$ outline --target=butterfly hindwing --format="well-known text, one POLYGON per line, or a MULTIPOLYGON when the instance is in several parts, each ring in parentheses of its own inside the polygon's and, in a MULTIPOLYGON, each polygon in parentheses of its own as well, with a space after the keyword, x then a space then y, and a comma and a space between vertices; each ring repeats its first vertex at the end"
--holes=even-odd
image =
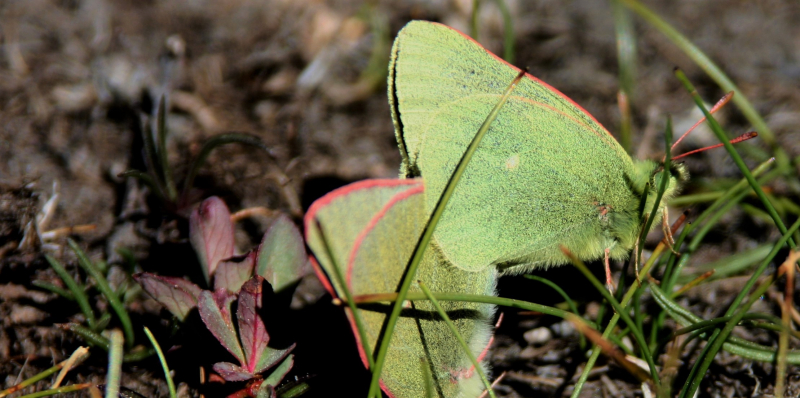
MULTIPOLYGON (((322 198, 319 206, 312 209, 306 219, 308 243, 329 279, 333 279, 333 267, 320 238, 318 224, 325 233, 325 239, 332 248, 337 247, 336 261, 353 295, 395 292, 427 219, 424 210, 424 192, 420 180, 377 180, 386 182, 397 181, 397 186, 368 182, 322 198), (362 231, 337 234, 337 226, 350 222, 347 214, 357 214, 362 231), (362 217, 368 211, 372 217, 362 217), (417 181, 409 185, 403 181, 417 181)), ((394 397, 419 397, 426 386, 425 374, 431 374, 437 397, 478 396, 483 388, 462 348, 428 301, 408 302, 396 327, 381 380, 384 390, 394 397), (428 367, 428 372, 423 372, 421 364, 428 367)), ((489 267, 479 272, 466 272, 447 263, 435 247, 428 247, 415 279, 424 281, 434 292, 464 293, 493 295, 497 274, 495 268, 489 267)), ((477 357, 485 349, 491 335, 490 321, 494 307, 484 304, 443 301, 442 305, 477 357)), ((359 310, 367 331, 368 346, 374 350, 392 303, 365 304, 359 310)), ((331 286, 335 286, 333 294, 344 296, 338 283, 327 281, 331 286)), ((420 291, 415 283, 411 291, 420 291)))

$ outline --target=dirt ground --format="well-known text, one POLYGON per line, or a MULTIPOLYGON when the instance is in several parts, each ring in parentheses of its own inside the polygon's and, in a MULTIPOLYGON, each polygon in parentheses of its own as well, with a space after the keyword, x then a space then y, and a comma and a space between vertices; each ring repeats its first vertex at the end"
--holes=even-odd
MULTIPOLYGON (((34 225, 42 232, 93 224, 94 229, 71 234, 93 259, 122 265, 118 247, 133 251, 139 270, 174 276, 199 276, 197 261, 186 240, 186 215, 167 211, 142 183, 117 176, 126 169, 145 169, 140 114, 150 114, 163 93, 169 97, 167 156, 176 176, 184 176, 205 139, 230 130, 258 135, 270 148, 271 157, 254 148, 230 144, 213 151, 195 183, 196 198, 220 195, 233 210, 262 205, 298 216, 314 200, 334 188, 359 179, 396 176, 400 158, 395 144, 383 73, 394 34, 411 18, 438 21, 467 31, 472 0, 414 1, 228 0, 3 0, 0 4, 0 290, 0 382, 7 386, 65 359, 82 341, 58 325, 83 319, 77 305, 31 285, 31 280, 58 281, 42 254, 62 259, 70 272, 79 274, 63 234, 52 233, 37 242, 34 225), (297 192, 297 198, 282 187, 287 184, 297 192)), ((759 1, 682 0, 647 3, 722 67, 775 131, 779 145, 793 157, 800 155, 800 39, 800 4, 787 0, 759 1)), ((613 133, 619 128, 617 60, 611 3, 602 1, 505 0, 512 11, 516 46, 516 63, 577 101, 613 133)), ((295 367, 287 379, 308 381, 310 398, 335 395, 365 396, 365 375, 341 309, 332 306, 312 276, 305 280, 275 331, 276 338, 297 341, 295 367)), ((498 388, 499 397, 568 396, 584 360, 574 329, 557 319, 508 311, 490 356, 494 374, 509 372, 498 388)), ((691 100, 672 72, 680 66, 711 104, 724 94, 702 71, 652 27, 637 19, 638 69, 634 106, 634 152, 641 157, 657 157, 663 149, 661 134, 666 116, 673 115, 678 131, 699 119, 691 100)), ((772 367, 722 353, 701 390, 705 396, 758 396, 775 382, 772 367)), ((691 265, 702 264, 752 247, 777 236, 774 226, 735 210, 719 225, 691 265)), ((200 384, 197 365, 209 366, 227 354, 222 350, 192 351, 192 344, 215 344, 201 335, 167 354, 185 396, 218 396, 225 388, 211 389, 200 384)), ((637 381, 612 362, 602 358, 583 396, 642 396, 637 381)), ((721 152, 686 160, 693 178, 687 193, 713 185, 718 179, 739 177, 735 165, 721 152)), ((167 397, 166 384, 156 359, 124 366, 123 385, 147 397, 167 397)), ((590 314, 600 297, 570 266, 539 273, 558 283, 590 314)), ((688 301, 696 315, 710 316, 742 286, 739 278, 705 286, 688 301)), ((170 342, 167 318, 154 301, 143 294, 128 304, 136 325, 151 327, 159 338, 170 342)), ((501 54, 503 20, 493 2, 486 1, 479 16, 481 43, 501 54)), ((562 300, 553 293, 531 294, 530 281, 507 277, 501 281, 500 295, 551 305, 562 300)), ((96 348, 93 357, 68 378, 68 382, 104 382, 106 354, 96 348)), ((720 114, 724 125, 733 136, 753 129, 731 104, 720 114)), ((239 232, 243 248, 256 243, 266 224, 256 222, 239 232)), ((686 147, 715 143, 712 135, 700 131, 686 147)), ((778 185, 775 193, 797 197, 791 186, 778 185)), ((753 335, 767 345, 776 340, 753 335)))

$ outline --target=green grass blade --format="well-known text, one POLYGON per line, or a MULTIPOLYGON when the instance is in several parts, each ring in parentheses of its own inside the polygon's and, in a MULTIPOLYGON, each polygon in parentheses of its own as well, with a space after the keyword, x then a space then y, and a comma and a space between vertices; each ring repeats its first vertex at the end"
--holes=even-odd
POLYGON ((378 351, 368 396, 375 397, 379 395, 379 385, 380 375, 392 337, 393 332, 402 307, 403 302, 414 279, 423 254, 432 237, 434 229, 445 209, 446 205, 456 188, 457 184, 465 170, 482 139, 488 131, 491 124, 517 84, 524 75, 524 71, 520 71, 518 75, 508 87, 500 99, 481 126, 457 165, 437 203, 427 223, 413 252, 398 292, 398 299, 394 304, 391 314, 387 320, 384 334, 378 351))
POLYGON ((472 0, 472 6, 470 20, 470 31, 469 35, 474 41, 479 41, 478 17, 480 6, 480 0, 472 0))
POLYGON ((90 329, 76 323, 67 323, 69 324, 62 325, 62 327, 73 332, 77 334, 85 341, 91 345, 96 346, 101 348, 105 351, 109 351, 110 342, 108 339, 90 329))
POLYGON ((621 116, 620 127, 620 143, 627 153, 631 153, 632 112, 631 104, 635 99, 636 59, 636 35, 630 12, 621 5, 619 0, 613 0, 612 5, 614 20, 620 87, 620 99, 619 103, 621 116))
POLYGON ((736 91, 732 100, 739 108, 747 119, 759 133, 765 142, 776 151, 780 151, 785 159, 783 152, 777 145, 774 134, 749 101, 743 94, 742 90, 737 87, 713 61, 688 39, 656 14, 637 0, 619 0, 663 34, 678 47, 714 80, 724 92, 736 91))
POLYGON ((673 133, 672 130, 672 119, 668 116, 665 128, 665 152, 663 166, 656 195, 654 202, 653 207, 648 214, 644 227, 640 232, 638 248, 638 252, 635 258, 640 260, 647 234, 651 229, 656 216, 661 206, 661 200, 671 177, 670 171, 671 153, 671 145, 673 133))
MULTIPOLYGON (((680 69, 675 72, 677 78, 683 83, 685 88, 691 95, 697 105, 706 117, 711 129, 727 150, 735 164, 737 165, 773 219, 780 232, 786 234, 786 227, 778 214, 754 177, 732 144, 728 140, 726 135, 718 123, 709 112, 704 105, 702 100, 692 84, 680 69)), ((790 238, 788 242, 792 248, 796 248, 795 242, 790 238)))
MULTIPOLYGON (((711 219, 705 225, 712 224, 716 224, 715 217, 720 217, 728 211, 724 209, 731 203, 735 204, 744 197, 742 194, 747 189, 748 185, 747 180, 743 178, 739 182, 729 189, 718 199, 695 219, 693 223, 685 227, 675 244, 675 246, 680 248, 687 236, 707 219, 711 219)), ((672 291, 682 270, 683 265, 687 263, 691 255, 697 248, 704 237, 706 233, 701 232, 696 234, 679 260, 671 252, 668 260, 662 283, 662 288, 666 291, 672 291)), ((753 171, 753 175, 757 177, 766 172, 773 162, 772 158, 757 166, 753 171)), ((762 183, 772 178, 771 172, 759 179, 762 183)))
POLYGON ((724 195, 724 191, 714 191, 710 192, 706 192, 688 195, 683 195, 679 197, 671 199, 668 203, 669 206, 676 206, 676 207, 693 205, 706 202, 713 202, 717 200, 724 195))
POLYGON ((316 227, 319 232, 320 237, 326 250, 326 254, 330 260, 334 271, 334 276, 344 292, 346 301, 349 307, 358 331, 363 351, 365 354, 370 369, 374 369, 374 360, 373 355, 363 321, 354 301, 350 290, 331 250, 326 237, 318 220, 315 220, 317 223, 316 227))
POLYGON ((69 300, 75 300, 75 296, 68 290, 40 280, 35 280, 31 282, 32 285, 49 291, 65 298, 69 300))
POLYGON ((120 177, 125 178, 130 177, 135 178, 139 180, 150 188, 153 193, 163 202, 167 199, 164 194, 160 186, 156 181, 150 174, 143 172, 139 170, 128 170, 117 175, 120 177))
MULTIPOLYGON (((695 337, 702 337, 707 334, 708 328, 733 319, 729 316, 716 318, 711 320, 703 320, 678 304, 671 299, 659 288, 654 285, 649 285, 655 301, 674 319, 685 327, 674 332, 670 338, 679 334, 700 332, 695 337)), ((778 355, 774 348, 760 345, 731 335, 723 345, 723 349, 728 352, 745 358, 763 362, 774 362, 778 355)), ((787 356, 787 361, 795 365, 800 364, 800 351, 788 351, 787 356)), ((763 314, 745 314, 742 319, 763 317, 763 314)), ((669 338, 660 343, 665 344, 669 338)))
POLYGON ((4 390, 0 391, 0 398, 2 398, 15 393, 44 379, 62 370, 63 367, 72 359, 74 359, 69 370, 73 369, 87 359, 90 355, 89 350, 84 347, 79 347, 72 355, 70 359, 62 361, 54 366, 16 384, 4 390))
POLYGON ((575 315, 579 315, 577 307, 573 300, 569 297, 563 289, 553 282, 544 278, 534 275, 525 275, 524 277, 528 279, 534 280, 542 283, 550 287, 558 293, 565 301, 570 309, 575 315))
POLYGON ((144 348, 140 346, 135 347, 123 356, 123 362, 126 363, 133 362, 137 362, 148 358, 157 353, 151 348, 144 348))
MULTIPOLYGON (((704 348, 708 349, 708 353, 704 356, 699 357, 692 370, 692 374, 691 383, 686 383, 680 397, 692 397, 715 355, 718 351, 734 327, 739 321, 744 312, 752 305, 755 300, 754 298, 740 308, 739 307, 747 294, 755 284, 759 276, 763 274, 772 260, 781 248, 790 240, 790 236, 800 227, 800 218, 783 235, 783 236, 776 244, 771 252, 759 266, 734 300, 728 310, 726 311, 725 316, 735 316, 726 325, 724 329, 715 333, 709 340, 709 344, 704 348)), ((761 286, 766 289, 766 283, 761 286)))
POLYGON ((688 274, 684 273, 678 277, 678 283, 684 284, 689 282, 697 276, 701 275, 712 270, 716 272, 706 280, 706 282, 721 279, 744 271, 754 264, 760 262, 773 248, 769 245, 762 245, 755 248, 743 251, 716 261, 693 268, 692 273, 688 274))
POLYGON ((455 325, 428 288, 422 281, 418 281, 419 286, 436 310, 442 319, 457 339, 462 349, 470 360, 475 370, 483 383, 488 395, 493 398, 497 398, 491 385, 488 380, 482 367, 467 343, 459 332, 455 325))
POLYGON ((513 21, 509 10, 504 0, 494 0, 500 10, 503 19, 504 35, 504 49, 503 56, 504 60, 513 65, 515 61, 515 39, 513 21))
POLYGON ((153 136, 152 125, 148 117, 143 114, 140 119, 140 124, 142 131, 143 145, 144 143, 145 161, 149 173, 152 178, 150 180, 155 188, 154 190, 159 193, 159 196, 164 197, 168 195, 162 178, 163 174, 163 170, 160 159, 156 148, 155 139, 153 136))
POLYGON ((78 384, 60 387, 55 389, 51 389, 21 396, 17 398, 37 398, 55 395, 78 391, 86 389, 92 386, 92 383, 81 383, 83 384, 78 384))
POLYGON ((162 95, 160 99, 156 115, 156 134, 158 138, 158 147, 155 148, 158 155, 162 175, 161 180, 165 183, 167 195, 171 202, 175 202, 178 197, 177 190, 171 172, 168 160, 167 148, 166 103, 166 96, 162 95))
MULTIPOLYGON (((494 0, 501 13, 503 21, 503 38, 504 40, 503 59, 509 63, 514 65, 515 57, 515 39, 513 21, 510 11, 503 0, 494 0)), ((470 29, 469 36, 476 41, 479 41, 479 36, 478 19, 481 0, 473 0, 470 18, 470 29)))
MULTIPOLYGON (((591 355, 587 361, 581 374, 575 385, 571 398, 579 398, 583 386, 588 378, 590 373, 600 354, 599 349, 593 349, 591 355)), ((640 279, 644 278, 650 271, 656 261, 664 250, 665 246, 663 243, 657 246, 649 259, 640 270, 639 275, 640 279)), ((636 291, 640 286, 635 282, 625 294, 619 304, 626 309, 636 291)), ((609 336, 615 327, 620 317, 619 313, 615 313, 609 321, 602 335, 605 339, 609 336)))
POLYGON ((123 335, 119 330, 115 329, 110 332, 111 336, 110 340, 111 344, 109 352, 108 368, 105 389, 105 398, 118 398, 120 389, 121 370, 123 345, 123 335))
POLYGON ((723 344, 728 338, 733 329, 742 319, 753 303, 755 303, 761 295, 763 295, 775 280, 775 275, 772 275, 751 294, 749 300, 732 315, 722 330, 714 333, 710 339, 703 352, 698 359, 693 369, 693 376, 690 378, 691 382, 684 385, 684 390, 681 391, 681 397, 694 397, 700 384, 716 355, 722 348, 723 344))
POLYGON ((79 265, 95 280, 98 289, 106 298, 122 324, 125 334, 126 344, 130 347, 133 345, 134 335, 132 324, 129 316, 126 310, 102 273, 98 270, 87 256, 80 248, 75 241, 69 239, 68 244, 75 253, 78 258, 79 265))
MULTIPOLYGON (((575 315, 579 315, 577 307, 573 300, 567 295, 565 291, 556 284, 551 281, 541 277, 534 275, 525 275, 524 277, 528 279, 534 280, 542 283, 548 286, 557 292, 565 301, 570 309, 575 315)), ((586 343, 585 336, 581 334, 580 337, 580 345, 581 349, 584 349, 586 343)))
POLYGON ((94 328, 97 322, 92 309, 89 303, 88 298, 84 290, 72 277, 58 261, 48 255, 44 256, 53 269, 59 276, 68 288, 86 318, 90 328, 94 328))
POLYGON ((98 319, 97 324, 94 330, 94 331, 99 332, 103 331, 109 324, 112 317, 110 313, 106 312, 98 319))
MULTIPOLYGON (((566 253, 570 259, 573 265, 577 267, 592 284, 612 306, 617 314, 628 326, 636 341, 640 348, 642 354, 650 369, 651 376, 654 382, 656 389, 660 389, 660 379, 658 372, 644 336, 643 331, 628 314, 625 307, 619 303, 601 282, 597 280, 592 273, 581 260, 569 253, 566 253)), ((631 290, 636 297, 638 289, 633 287, 631 290)), ((633 285, 638 287, 638 282, 633 285)))
MULTIPOLYGON (((495 296, 457 293, 441 293, 433 292, 433 297, 440 301, 453 301, 490 304, 528 311, 537 312, 547 315, 555 316, 564 319, 573 314, 570 312, 553 307, 525 301, 495 296)), ((382 294, 372 294, 360 296, 354 296, 354 300, 358 304, 389 302, 393 302, 397 301, 398 293, 386 293, 382 294)), ((428 297, 422 292, 409 292, 404 299, 412 301, 428 300, 428 297)), ((597 328, 597 324, 585 319, 581 320, 593 328, 597 328)))
POLYGON ((434 390, 432 374, 431 375, 430 369, 427 365, 425 360, 421 357, 419 360, 423 376, 425 381, 424 390, 424 398, 434 398, 434 390))
POLYGON ((159 344, 148 328, 144 326, 144 331, 150 341, 152 345, 155 350, 162 367, 168 387, 170 395, 170 398, 177 398, 176 388, 172 379, 168 365, 159 344))

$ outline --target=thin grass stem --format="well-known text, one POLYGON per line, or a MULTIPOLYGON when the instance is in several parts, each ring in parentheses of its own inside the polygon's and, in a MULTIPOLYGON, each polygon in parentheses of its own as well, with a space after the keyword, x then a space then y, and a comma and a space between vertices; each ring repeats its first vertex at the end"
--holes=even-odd
POLYGON ((155 338, 151 332, 148 327, 143 327, 144 331, 151 343, 156 352, 158 358, 162 367, 168 387, 171 398, 177 398, 176 388, 172 379, 168 365, 160 346, 155 338))
POLYGON ((470 360, 473 366, 475 371, 478 375, 483 383, 490 397, 495 398, 496 397, 491 384, 488 380, 484 371, 471 349, 455 325, 428 288, 422 281, 418 281, 419 286, 436 310, 442 319, 458 341, 462 349, 470 360))
POLYGON ((88 298, 84 290, 73 278, 58 261, 46 254, 45 258, 53 269, 59 276, 72 294, 75 300, 81 309, 82 313, 86 316, 89 327, 93 329, 97 323, 94 313, 89 303, 88 298))
POLYGON ((126 309, 119 299, 119 298, 110 286, 106 278, 97 268, 80 248, 75 241, 68 239, 68 244, 75 253, 78 258, 79 265, 95 280, 98 289, 106 298, 119 319, 125 333, 126 344, 131 348, 134 340, 134 335, 132 323, 126 309))
POLYGON ((432 237, 434 229, 445 209, 446 205, 456 188, 457 184, 465 170, 482 139, 488 131, 491 124, 496 118, 501 108, 525 73, 521 71, 505 91, 478 131, 457 165, 437 203, 415 247, 398 292, 398 299, 394 304, 391 314, 386 321, 385 331, 377 354, 368 397, 379 397, 379 384, 380 376, 396 323, 402 308, 402 304, 414 279, 423 254, 432 237))

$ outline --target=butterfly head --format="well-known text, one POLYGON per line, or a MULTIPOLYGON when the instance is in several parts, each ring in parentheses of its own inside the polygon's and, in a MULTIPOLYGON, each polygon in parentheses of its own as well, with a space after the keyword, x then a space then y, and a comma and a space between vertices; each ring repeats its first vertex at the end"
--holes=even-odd
POLYGON ((661 189, 663 179, 667 179, 665 187, 661 196, 657 211, 653 225, 656 225, 656 221, 659 221, 668 202, 679 193, 685 182, 689 179, 689 175, 688 171, 683 163, 670 163, 669 167, 665 169, 664 164, 653 162, 647 187, 646 197, 643 201, 643 206, 641 209, 641 214, 650 214, 658 197, 659 190, 661 189))

